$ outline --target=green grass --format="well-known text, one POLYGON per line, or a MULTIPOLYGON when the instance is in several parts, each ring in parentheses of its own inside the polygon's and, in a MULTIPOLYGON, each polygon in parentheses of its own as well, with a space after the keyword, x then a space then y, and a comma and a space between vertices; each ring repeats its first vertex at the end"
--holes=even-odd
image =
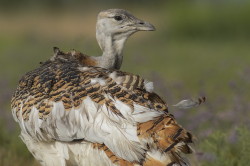
POLYGON ((11 131, 6 131, 5 127, 2 124, 0 127, 1 134, 0 135, 0 140, 1 144, 0 149, 0 165, 5 166, 14 166, 12 165, 19 166, 27 165, 34 166, 38 166, 37 162, 35 161, 33 157, 27 149, 25 145, 23 144, 21 140, 18 136, 19 131, 15 131, 9 132, 11 131))
POLYGON ((204 151, 211 152, 209 153, 214 155, 209 158, 212 160, 203 163, 202 165, 205 166, 213 165, 216 166, 239 166, 248 165, 249 163, 250 146, 249 139, 250 133, 249 129, 243 126, 240 126, 242 127, 236 129, 234 134, 233 136, 235 140, 230 141, 230 137, 232 137, 232 132, 231 134, 224 131, 218 131, 209 136, 203 143, 201 146, 202 147, 204 151))

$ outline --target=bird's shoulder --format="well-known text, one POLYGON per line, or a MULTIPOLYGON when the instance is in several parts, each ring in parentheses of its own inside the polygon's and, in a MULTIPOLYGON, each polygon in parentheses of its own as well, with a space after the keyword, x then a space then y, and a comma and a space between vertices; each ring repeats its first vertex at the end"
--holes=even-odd
POLYGON ((153 109, 167 111, 167 105, 157 94, 153 92, 153 83, 148 81, 137 75, 117 70, 108 69, 92 66, 88 66, 84 64, 80 63, 80 59, 74 56, 70 53, 64 53, 43 63, 37 68, 27 73, 20 79, 17 90, 15 92, 12 98, 12 108, 17 108, 16 113, 21 109, 21 102, 22 104, 22 115, 24 119, 28 119, 32 107, 38 108, 40 118, 44 118, 48 116, 53 108, 51 103, 58 102, 62 102, 65 109, 66 110, 76 109, 81 105, 82 101, 88 97, 96 103, 100 105, 105 104, 116 113, 121 115, 114 105, 112 99, 116 99, 132 107, 134 103, 153 109))

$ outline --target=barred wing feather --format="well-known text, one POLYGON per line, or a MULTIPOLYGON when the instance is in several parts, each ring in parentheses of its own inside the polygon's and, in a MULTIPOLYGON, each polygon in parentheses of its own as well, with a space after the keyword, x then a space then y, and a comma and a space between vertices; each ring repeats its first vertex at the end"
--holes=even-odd
MULTIPOLYGON (((173 116, 168 113, 166 104, 158 95, 154 93, 152 83, 145 80, 139 76, 124 72, 82 65, 74 58, 69 55, 65 55, 46 62, 36 69, 23 76, 13 97, 11 105, 14 118, 20 124, 22 138, 31 152, 38 159, 34 153, 43 153, 41 152, 34 152, 34 146, 29 142, 45 143, 58 142, 64 145, 54 145, 55 152, 60 154, 65 161, 61 163, 67 165, 66 160, 69 160, 70 156, 68 151, 71 149, 72 153, 76 155, 81 152, 71 143, 85 143, 89 143, 88 151, 95 152, 96 149, 101 157, 109 159, 104 165, 149 165, 153 163, 170 164, 175 164, 180 165, 187 162, 181 156, 181 152, 187 153, 191 153, 191 149, 188 144, 192 142, 192 136, 180 126, 176 123, 173 116)), ((75 159, 84 161, 87 159, 75 159)))

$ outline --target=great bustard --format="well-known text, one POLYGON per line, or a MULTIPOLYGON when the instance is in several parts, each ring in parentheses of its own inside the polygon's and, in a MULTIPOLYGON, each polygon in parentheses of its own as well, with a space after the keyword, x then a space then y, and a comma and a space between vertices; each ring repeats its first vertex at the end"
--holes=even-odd
POLYGON ((193 142, 192 135, 179 125, 177 123, 172 115, 168 113, 167 105, 153 90, 153 86, 152 82, 147 81, 139 76, 113 69, 109 69, 93 66, 87 66, 72 54, 64 53, 56 48, 54 57, 44 63, 36 69, 25 74, 21 79, 12 99, 11 103, 12 113, 15 120, 19 123, 21 130, 21 138, 35 158, 44 166, 64 166, 68 165, 83 166, 110 166, 125 165, 132 166, 141 165, 145 166, 178 165, 186 165, 186 160, 182 157, 182 153, 187 154, 193 152, 189 145, 193 142))
POLYGON ((96 26, 96 38, 100 47, 102 51, 102 56, 88 56, 78 52, 73 53, 80 59, 82 64, 90 66, 95 66, 102 67, 108 69, 120 69, 122 63, 123 57, 122 53, 123 51, 124 45, 129 36, 130 36, 136 32, 141 31, 154 31, 155 27, 151 24, 137 18, 127 11, 122 9, 110 9, 102 11, 98 14, 96 26))

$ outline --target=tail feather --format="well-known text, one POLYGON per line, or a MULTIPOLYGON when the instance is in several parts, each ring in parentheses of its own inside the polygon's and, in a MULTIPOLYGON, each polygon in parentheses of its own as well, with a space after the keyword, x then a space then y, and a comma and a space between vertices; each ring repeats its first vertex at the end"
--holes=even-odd
MULTIPOLYGON (((153 141, 149 141, 147 142, 150 152, 150 148, 154 148, 162 154, 157 155, 161 155, 166 157, 165 158, 157 159, 157 161, 161 161, 164 165, 188 165, 188 163, 184 157, 183 158, 183 154, 189 154, 193 152, 193 151, 189 144, 193 143, 193 139, 192 135, 179 125, 177 123, 172 115, 165 115, 163 116, 151 121, 139 124, 138 130, 138 134, 141 140, 148 140, 153 139, 153 141)), ((153 156, 155 160, 158 156, 153 156)), ((146 158, 145 163, 148 162, 146 158)))

